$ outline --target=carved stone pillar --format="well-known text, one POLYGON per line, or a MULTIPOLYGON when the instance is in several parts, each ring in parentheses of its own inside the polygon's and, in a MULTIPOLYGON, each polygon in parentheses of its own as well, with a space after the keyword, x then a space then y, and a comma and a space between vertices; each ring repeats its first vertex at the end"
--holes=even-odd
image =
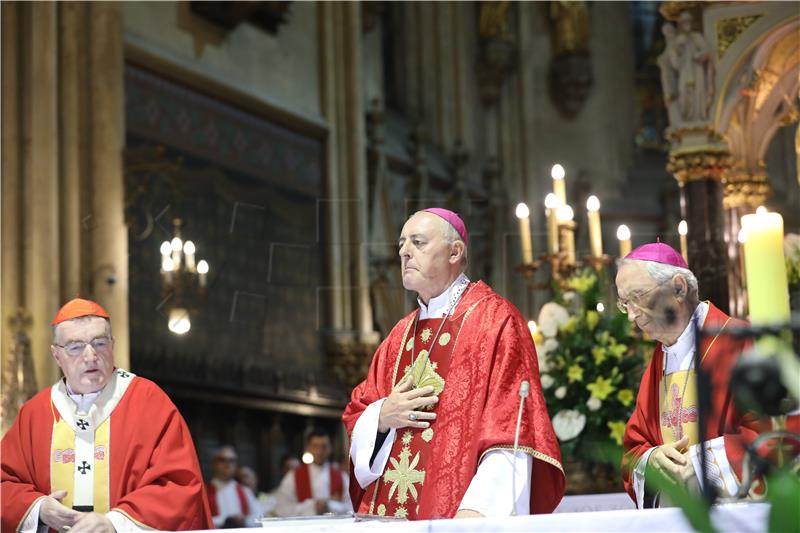
POLYGON ((44 3, 2 3, 2 108, 14 111, 4 114, 2 129, 2 277, 2 352, 7 354, 15 336, 8 323, 9 314, 22 307, 31 316, 30 352, 35 372, 35 386, 39 389, 54 382, 60 373, 48 349, 53 337, 49 323, 61 303, 77 295, 95 299, 111 312, 115 338, 115 363, 128 368, 127 235, 123 220, 122 148, 124 137, 122 32, 118 4, 101 2, 88 4, 44 3))
MULTIPOLYGON (((729 304, 728 261, 725 239, 725 218, 723 208, 723 175, 730 165, 730 157, 726 147, 717 142, 705 143, 693 143, 693 148, 672 149, 666 170, 674 174, 681 188, 681 201, 682 215, 688 224, 688 265, 698 279, 700 298, 710 300, 727 313, 729 304)), ((688 132, 689 141, 697 139, 697 132, 688 132)), ((680 136, 679 132, 672 132, 673 137, 680 136)))

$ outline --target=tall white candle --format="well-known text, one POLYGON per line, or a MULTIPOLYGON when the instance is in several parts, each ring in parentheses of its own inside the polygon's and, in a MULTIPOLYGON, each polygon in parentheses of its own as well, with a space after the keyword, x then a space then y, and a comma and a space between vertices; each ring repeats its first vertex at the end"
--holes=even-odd
POLYGON ((627 226, 623 224, 618 227, 617 233, 617 237, 619 241, 619 251, 620 249, 619 257, 623 258, 628 255, 631 251, 631 234, 630 230, 627 226))
POLYGON ((567 204, 565 177, 565 171, 562 165, 556 163, 551 170, 551 177, 553 180, 553 191, 560 200, 561 205, 567 204))
POLYGON ((602 245, 602 236, 600 216, 599 212, 600 206, 600 201, 596 196, 592 195, 587 200, 586 204, 589 227, 589 233, 591 253, 592 257, 598 258, 603 256, 602 245))
POLYGON ((524 203, 519 203, 516 208, 516 215, 519 221, 519 222, 522 256, 524 264, 533 264, 533 253, 530 226, 530 221, 529 217, 530 213, 528 206, 524 203))

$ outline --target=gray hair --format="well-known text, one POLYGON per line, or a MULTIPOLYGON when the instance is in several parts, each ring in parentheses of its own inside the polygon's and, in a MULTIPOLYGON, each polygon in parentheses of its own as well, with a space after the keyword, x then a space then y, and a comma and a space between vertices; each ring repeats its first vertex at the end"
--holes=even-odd
POLYGON ((467 244, 452 225, 447 221, 441 218, 443 225, 443 237, 447 243, 451 245, 460 240, 464 245, 462 260, 462 266, 465 271, 467 269, 468 261, 468 251, 467 244))
MULTIPOLYGON (((102 318, 106 323, 106 328, 107 334, 109 338, 113 338, 111 323, 109 319, 104 317, 99 317, 95 315, 88 315, 84 316, 78 317, 64 322, 74 322, 81 321, 85 322, 93 318, 102 318)), ((61 323, 52 326, 52 344, 57 344, 57 339, 58 329, 61 323)))
POLYGON ((635 263, 643 265, 646 269, 651 278, 659 284, 664 284, 672 280, 675 275, 681 275, 686 280, 688 287, 688 292, 687 297, 698 299, 698 281, 694 274, 688 269, 671 265, 650 261, 645 261, 634 259, 621 259, 618 265, 620 269, 624 264, 635 263))

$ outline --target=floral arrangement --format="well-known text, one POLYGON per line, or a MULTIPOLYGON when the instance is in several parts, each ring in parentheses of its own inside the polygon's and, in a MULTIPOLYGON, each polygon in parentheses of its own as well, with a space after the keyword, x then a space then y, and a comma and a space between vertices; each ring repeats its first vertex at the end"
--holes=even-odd
POLYGON ((786 264, 788 285, 792 286, 800 286, 800 235, 791 233, 787 233, 784 238, 784 252, 786 264))
POLYGON ((597 273, 590 268, 571 276, 561 288, 557 287, 554 301, 545 304, 540 310, 537 333, 533 334, 537 349, 542 385, 555 432, 560 442, 563 457, 587 462, 608 460, 607 450, 621 447, 625 425, 632 411, 644 366, 652 351, 652 344, 631 335, 631 328, 626 316, 618 311, 615 305, 609 305, 597 273))

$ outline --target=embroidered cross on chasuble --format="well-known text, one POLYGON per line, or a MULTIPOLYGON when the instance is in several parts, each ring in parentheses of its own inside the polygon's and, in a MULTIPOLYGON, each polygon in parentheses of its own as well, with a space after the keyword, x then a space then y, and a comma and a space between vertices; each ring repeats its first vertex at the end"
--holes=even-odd
POLYGON ((688 447, 698 443, 698 431, 697 424, 698 416, 696 390, 696 373, 692 370, 673 372, 663 378, 662 386, 659 390, 660 422, 662 437, 665 444, 677 442, 685 435, 689 438, 688 447))
MULTIPOLYGON (((436 419, 427 429, 403 428, 398 430, 383 476, 370 486, 362 501, 359 512, 383 516, 414 519, 419 511, 419 501, 425 485, 425 469, 432 446, 436 445, 436 419)), ((413 379, 414 388, 433 386, 435 395, 439 396, 444 390, 451 357, 464 318, 463 314, 456 317, 420 320, 416 327, 416 337, 412 321, 401 345, 401 352, 395 365, 393 384, 405 379, 413 379), (438 338, 434 333, 442 326, 438 338)), ((431 410, 436 411, 436 406, 431 410)))

